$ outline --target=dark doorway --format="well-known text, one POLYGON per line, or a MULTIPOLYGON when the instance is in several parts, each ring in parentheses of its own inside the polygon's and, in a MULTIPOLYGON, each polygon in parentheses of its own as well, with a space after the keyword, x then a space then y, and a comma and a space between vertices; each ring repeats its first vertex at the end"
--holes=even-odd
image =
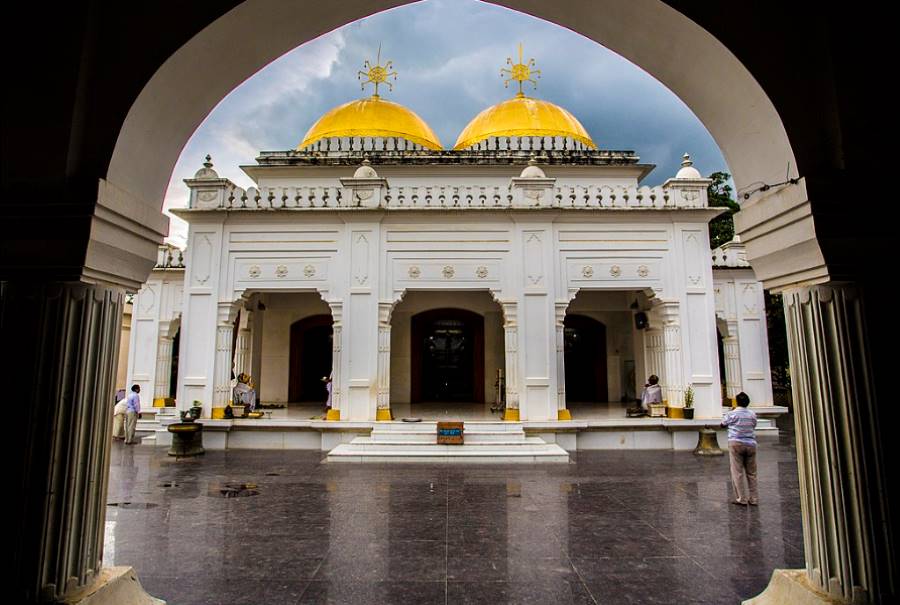
POLYGON ((168 395, 169 397, 174 399, 176 397, 179 359, 180 341, 180 326, 173 339, 172 348, 172 358, 170 372, 170 387, 168 395))
POLYGON ((564 322, 564 354, 566 399, 570 402, 608 402, 606 346, 606 329, 604 324, 587 316, 577 315, 566 315, 564 322))
POLYGON ((459 309, 437 309, 420 313, 412 317, 411 334, 411 402, 463 402, 484 403, 484 318, 476 313, 459 309))
POLYGON ((289 384, 289 402, 326 402, 327 392, 322 378, 330 375, 332 371, 332 317, 326 314, 309 317, 292 323, 290 333, 289 384))
POLYGON ((726 369, 724 349, 724 339, 721 331, 717 328, 717 346, 719 366, 720 376, 720 382, 721 398, 724 406, 730 406, 731 404, 727 397, 727 384, 726 369))

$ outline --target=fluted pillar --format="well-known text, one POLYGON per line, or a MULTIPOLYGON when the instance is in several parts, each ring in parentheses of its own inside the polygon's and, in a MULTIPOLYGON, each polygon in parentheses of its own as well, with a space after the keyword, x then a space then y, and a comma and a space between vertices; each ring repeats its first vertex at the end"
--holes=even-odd
POLYGON ((0 340, 7 350, 5 370, 11 378, 5 396, 15 404, 9 406, 8 437, 15 462, 9 466, 11 477, 8 493, 13 500, 8 528, 14 542, 12 568, 8 570, 13 593, 6 596, 10 602, 27 603, 59 600, 93 583, 100 569, 103 544, 110 443, 110 429, 124 295, 121 289, 75 283, 5 283, 0 284, 0 340))
POLYGON ((504 325, 506 382, 505 381, 506 398, 504 419, 517 421, 520 417, 519 406, 518 375, 518 337, 517 306, 515 302, 501 301, 501 306, 503 311, 504 325))
POLYGON ((342 340, 343 336, 342 332, 343 304, 339 301, 329 301, 328 303, 331 310, 333 323, 332 350, 332 403, 331 408, 327 413, 326 420, 340 420, 343 394, 342 349, 342 340))
POLYGON ((734 403, 736 395, 743 390, 742 381, 742 374, 740 354, 740 343, 738 333, 738 326, 737 321, 728 321, 728 335, 723 338, 723 346, 725 373, 726 395, 730 403, 734 403))
POLYGON ((235 345, 234 362, 234 371, 235 375, 246 373, 252 375, 252 362, 250 353, 252 344, 252 312, 241 308, 238 326, 238 331, 235 345))
POLYGON ((898 568, 891 549, 891 520, 887 499, 885 447, 879 432, 879 410, 874 395, 872 368, 863 316, 863 301, 858 291, 850 285, 829 285, 791 289, 783 292, 788 338, 795 418, 806 566, 809 579, 818 589, 851 603, 887 602, 886 595, 896 595, 898 568))
POLYGON ((662 320, 662 338, 664 350, 664 372, 662 378, 664 398, 669 406, 678 406, 682 404, 684 384, 679 313, 679 304, 675 302, 665 302, 660 306, 659 313, 662 320))
POLYGON ((213 418, 224 417, 224 409, 232 400, 232 352, 235 311, 231 303, 220 303, 218 311, 216 330, 213 390, 213 399, 210 410, 204 409, 204 416, 213 418))
POLYGON ((565 381, 565 337, 564 324, 566 312, 569 302, 556 302, 555 327, 555 341, 556 357, 557 379, 557 394, 558 420, 572 420, 571 411, 567 409, 565 381))
POLYGON ((377 403, 376 420, 392 420, 392 415, 390 405, 390 365, 391 343, 391 328, 390 317, 394 302, 381 302, 379 307, 378 350, 377 403))
POLYGON ((158 340, 157 355, 154 391, 154 405, 165 405, 160 401, 170 397, 171 376, 171 372, 173 348, 174 339, 166 335, 161 335, 158 340))

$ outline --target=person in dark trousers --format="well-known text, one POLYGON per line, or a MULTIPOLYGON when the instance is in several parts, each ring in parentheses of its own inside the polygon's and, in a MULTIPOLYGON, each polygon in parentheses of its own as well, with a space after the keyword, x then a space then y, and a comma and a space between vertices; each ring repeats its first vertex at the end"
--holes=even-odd
POLYGON ((720 426, 728 429, 728 438, 730 457, 730 466, 734 495, 733 504, 758 506, 757 465, 756 459, 757 447, 755 432, 757 417, 754 411, 748 409, 750 398, 746 393, 742 392, 736 396, 737 407, 725 415, 720 426))

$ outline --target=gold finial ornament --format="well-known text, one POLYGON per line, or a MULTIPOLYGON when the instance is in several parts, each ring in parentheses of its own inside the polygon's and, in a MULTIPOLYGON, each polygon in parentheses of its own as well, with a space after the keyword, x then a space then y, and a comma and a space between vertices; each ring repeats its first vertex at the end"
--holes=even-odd
POLYGON ((391 71, 393 67, 392 61, 388 61, 382 66, 380 57, 381 47, 379 43, 376 62, 373 66, 368 59, 364 63, 364 69, 367 71, 358 71, 358 78, 361 82, 361 88, 365 91, 365 86, 370 83, 374 84, 374 91, 373 98, 379 98, 378 91, 379 84, 386 84, 392 92, 392 85, 388 78, 392 77, 396 81, 398 75, 396 71, 391 71), (368 79, 362 80, 363 76, 368 79))
POLYGON ((516 81, 518 85, 517 97, 524 97, 523 86, 523 82, 530 82, 537 89, 537 81, 533 78, 540 78, 541 74, 541 70, 533 69, 536 64, 532 57, 525 63, 523 56, 523 45, 519 42, 518 49, 518 63, 513 63, 512 57, 508 57, 506 62, 511 68, 501 68, 500 72, 501 78, 506 78, 503 86, 508 87, 509 82, 516 81))

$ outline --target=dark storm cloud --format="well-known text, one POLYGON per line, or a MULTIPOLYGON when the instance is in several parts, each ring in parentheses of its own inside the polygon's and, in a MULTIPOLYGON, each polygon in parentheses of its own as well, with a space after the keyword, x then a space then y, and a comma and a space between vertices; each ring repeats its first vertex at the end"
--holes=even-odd
MULTIPOLYGON (((486 107, 510 97, 515 88, 504 88, 500 73, 508 56, 516 56, 518 43, 523 42, 526 59, 534 56, 542 73, 537 90, 527 93, 560 105, 576 115, 601 149, 634 149, 644 162, 658 165, 644 183, 657 185, 678 171, 681 153, 689 152, 703 174, 728 169, 720 151, 701 123, 675 95, 639 68, 596 43, 566 29, 508 9, 469 0, 431 0, 384 12, 346 26, 292 51, 263 69, 224 99, 189 141, 175 170, 165 205, 184 205, 187 194, 181 180, 193 174, 207 152, 213 155, 218 173, 246 186, 250 182, 235 166, 250 163, 258 150, 293 149, 317 118, 336 105, 363 96, 356 75, 365 59, 373 60, 381 43, 383 59, 392 60, 399 75, 392 92, 385 91, 383 96, 410 108, 427 121, 448 149, 469 120, 486 107)), ((183 243, 183 226, 172 225, 175 242, 183 243)))

